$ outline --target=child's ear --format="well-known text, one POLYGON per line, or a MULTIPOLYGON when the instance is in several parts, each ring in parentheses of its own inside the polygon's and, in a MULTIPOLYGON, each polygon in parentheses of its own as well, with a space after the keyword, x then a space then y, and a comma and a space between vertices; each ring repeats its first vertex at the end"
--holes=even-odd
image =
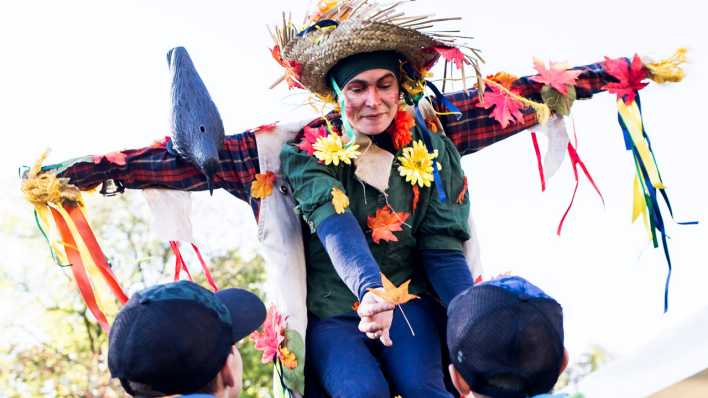
POLYGON ((451 377, 452 382, 455 387, 459 393, 463 396, 467 396, 471 392, 469 386, 452 364, 450 364, 448 369, 451 377))
POLYGON ((568 365, 569 361, 569 354, 567 350, 565 348, 564 350, 561 367, 560 368, 560 372, 558 373, 562 373, 565 370, 568 365))
POLYGON ((233 365, 235 360, 233 351, 231 352, 228 357, 219 373, 221 377, 222 381, 224 387, 233 387, 235 384, 237 375, 234 374, 233 365))

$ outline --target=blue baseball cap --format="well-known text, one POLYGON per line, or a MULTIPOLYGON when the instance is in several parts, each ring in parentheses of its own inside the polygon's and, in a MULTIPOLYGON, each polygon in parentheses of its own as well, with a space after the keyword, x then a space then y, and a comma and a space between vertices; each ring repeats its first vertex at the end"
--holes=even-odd
POLYGON ((519 276, 508 276, 479 284, 467 289, 454 298, 448 308, 447 340, 450 358, 454 366, 473 391, 493 398, 523 398, 550 392, 560 375, 564 354, 563 314, 561 305, 536 286, 519 276))
POLYGON ((133 395, 146 393, 167 395, 193 392, 205 386, 216 377, 231 352, 233 344, 260 327, 266 316, 265 306, 255 294, 242 289, 233 288, 221 290, 215 293, 189 281, 179 281, 150 287, 134 294, 117 315, 109 334, 108 366, 112 376, 119 379, 127 392, 133 395))

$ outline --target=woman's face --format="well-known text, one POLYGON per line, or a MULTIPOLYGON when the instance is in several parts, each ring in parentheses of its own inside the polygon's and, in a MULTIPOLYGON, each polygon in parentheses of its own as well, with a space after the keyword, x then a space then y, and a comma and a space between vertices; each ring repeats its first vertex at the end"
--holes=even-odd
POLYGON ((342 91, 346 101, 345 110, 346 115, 353 129, 360 133, 368 135, 376 135, 385 131, 394 119, 398 108, 399 100, 399 84, 394 74, 386 69, 371 69, 358 74, 345 85, 342 91))

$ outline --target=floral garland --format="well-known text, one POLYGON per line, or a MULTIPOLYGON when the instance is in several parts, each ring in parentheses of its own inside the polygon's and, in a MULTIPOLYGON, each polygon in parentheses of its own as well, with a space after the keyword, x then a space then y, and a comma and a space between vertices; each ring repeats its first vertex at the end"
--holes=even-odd
POLYGON ((393 145, 396 150, 400 150, 412 142, 411 130, 415 125, 415 120, 409 111, 407 106, 401 105, 397 111, 394 121, 389 128, 389 133, 392 137, 393 145))

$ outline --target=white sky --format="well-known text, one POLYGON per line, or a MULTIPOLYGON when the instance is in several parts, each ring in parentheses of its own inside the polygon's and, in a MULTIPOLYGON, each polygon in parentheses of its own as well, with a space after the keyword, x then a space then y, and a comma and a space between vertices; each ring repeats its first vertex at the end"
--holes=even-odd
MULTIPOLYGON (((556 297, 565 307, 567 344, 574 355, 593 342, 621 355, 698 310, 707 309, 708 245, 708 189, 705 182, 706 127, 703 120, 706 83, 705 13, 690 1, 657 2, 635 1, 522 1, 488 2, 420 0, 411 5, 411 12, 464 16, 464 32, 477 38, 472 43, 484 51, 487 74, 502 70, 521 75, 532 74, 532 56, 580 65, 600 61, 606 56, 648 55, 657 58, 669 56, 679 45, 690 48, 685 82, 668 86, 651 85, 641 93, 646 125, 678 220, 701 220, 701 225, 680 227, 667 220, 674 271, 669 315, 661 314, 666 266, 661 249, 651 250, 641 224, 631 225, 632 156, 625 151, 612 96, 601 94, 574 107, 580 154, 602 191, 606 202, 604 209, 588 182, 583 179, 561 238, 555 237, 555 228, 570 199, 574 183, 569 162, 565 162, 545 193, 541 193, 529 133, 522 134, 464 159, 487 273, 510 271, 527 277, 556 297)), ((45 147, 52 147, 51 161, 145 145, 167 133, 168 79, 165 52, 175 45, 186 46, 222 115, 228 134, 268 122, 295 119, 305 111, 295 106, 300 98, 282 88, 266 90, 280 73, 268 50, 272 44, 264 25, 278 23, 281 10, 292 10, 296 19, 303 15, 300 1, 237 2, 233 1, 46 1, 0 2, 0 124, 4 141, 0 163, 0 179, 15 180, 17 166, 33 162, 45 147)), ((195 228, 205 251, 211 246, 242 243, 244 234, 250 234, 251 249, 255 241, 255 224, 243 203, 222 195, 197 195, 195 228)))

